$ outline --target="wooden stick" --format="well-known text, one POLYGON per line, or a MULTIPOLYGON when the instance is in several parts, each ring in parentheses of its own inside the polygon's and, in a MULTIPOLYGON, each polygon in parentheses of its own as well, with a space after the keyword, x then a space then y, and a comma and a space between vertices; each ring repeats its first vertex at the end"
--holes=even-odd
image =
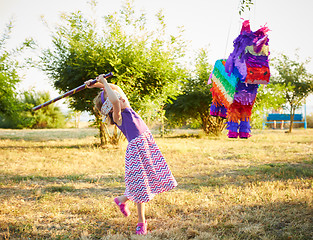
MULTIPOLYGON (((44 103, 37 106, 31 109, 34 111, 35 111, 53 103, 65 97, 71 96, 72 95, 87 88, 86 84, 84 84, 80 86, 65 93, 64 94, 57 97, 44 103)), ((107 78, 113 76, 113 75, 111 72, 105 75, 104 74, 104 78, 107 78)), ((98 81, 95 79, 89 83, 92 85, 96 83, 98 81)))

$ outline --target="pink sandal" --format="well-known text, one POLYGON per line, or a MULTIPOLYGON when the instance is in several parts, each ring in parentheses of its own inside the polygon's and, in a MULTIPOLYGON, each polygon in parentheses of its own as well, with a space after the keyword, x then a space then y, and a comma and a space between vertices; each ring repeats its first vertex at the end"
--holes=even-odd
POLYGON ((136 234, 139 235, 146 235, 147 233, 147 221, 144 222, 146 223, 138 223, 136 229, 136 234))
POLYGON ((130 215, 130 209, 129 211, 128 207, 126 203, 123 203, 119 202, 118 198, 116 197, 114 200, 115 203, 119 206, 120 210, 126 218, 127 217, 130 215))

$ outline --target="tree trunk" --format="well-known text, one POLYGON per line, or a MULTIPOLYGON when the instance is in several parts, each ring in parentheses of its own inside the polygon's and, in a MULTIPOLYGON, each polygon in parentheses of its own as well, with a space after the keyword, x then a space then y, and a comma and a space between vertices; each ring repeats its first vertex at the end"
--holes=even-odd
POLYGON ((108 142, 108 138, 105 131, 105 123, 102 122, 102 118, 100 114, 96 111, 94 111, 94 114, 97 127, 98 125, 100 140, 100 145, 101 147, 105 146, 108 142))
POLYGON ((290 122, 289 129, 288 133, 291 133, 293 128, 294 117, 295 113, 295 106, 294 108, 291 104, 290 118, 290 122))
POLYGON ((108 144, 117 145, 118 145, 123 138, 124 135, 123 135, 121 131, 119 131, 115 124, 114 126, 112 135, 110 132, 108 127, 106 123, 102 122, 102 116, 96 111, 94 111, 94 113, 96 120, 96 125, 98 126, 100 138, 100 146, 103 147, 108 144))
POLYGON ((106 145, 107 145, 108 141, 108 138, 105 132, 105 123, 102 122, 100 118, 99 132, 100 134, 100 146, 102 146, 102 147, 106 145))
POLYGON ((161 126, 160 133, 162 138, 164 138, 165 132, 165 126, 163 125, 165 125, 164 121, 165 115, 165 110, 163 110, 163 106, 161 110, 160 109, 161 113, 161 126))

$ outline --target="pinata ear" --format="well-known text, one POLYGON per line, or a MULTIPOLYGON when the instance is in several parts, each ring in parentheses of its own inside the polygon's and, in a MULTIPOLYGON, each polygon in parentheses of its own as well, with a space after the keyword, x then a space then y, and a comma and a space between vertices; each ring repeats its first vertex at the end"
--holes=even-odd
POLYGON ((250 25, 250 24, 249 20, 246 20, 242 23, 241 34, 244 32, 248 32, 247 33, 251 32, 250 25))

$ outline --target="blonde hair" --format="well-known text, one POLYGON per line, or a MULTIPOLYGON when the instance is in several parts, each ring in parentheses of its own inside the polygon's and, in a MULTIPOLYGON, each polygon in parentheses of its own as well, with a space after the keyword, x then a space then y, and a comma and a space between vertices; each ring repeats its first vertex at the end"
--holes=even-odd
MULTIPOLYGON (((97 96, 95 97, 93 101, 95 110, 103 117, 101 113, 101 108, 103 104, 101 96, 102 92, 103 91, 99 92, 97 96)), ((113 125, 114 123, 113 118, 108 114, 107 113, 106 118, 108 118, 109 124, 113 125)), ((106 94, 104 91, 104 98, 106 98, 106 94)))
POLYGON ((103 91, 99 92, 97 96, 95 97, 93 101, 95 109, 100 113, 101 109, 103 103, 101 97, 102 92, 103 91))
MULTIPOLYGON (((108 94, 104 91, 100 91, 96 97, 95 97, 93 101, 95 110, 101 115, 101 108, 103 104, 101 96, 102 92, 104 92, 104 99, 106 99, 107 95, 108 94)), ((130 106, 129 102, 125 94, 121 88, 119 86, 111 84, 110 87, 119 94, 126 102, 128 106, 130 106)), ((110 124, 114 124, 113 120, 108 113, 109 118, 109 122, 110 124)))

